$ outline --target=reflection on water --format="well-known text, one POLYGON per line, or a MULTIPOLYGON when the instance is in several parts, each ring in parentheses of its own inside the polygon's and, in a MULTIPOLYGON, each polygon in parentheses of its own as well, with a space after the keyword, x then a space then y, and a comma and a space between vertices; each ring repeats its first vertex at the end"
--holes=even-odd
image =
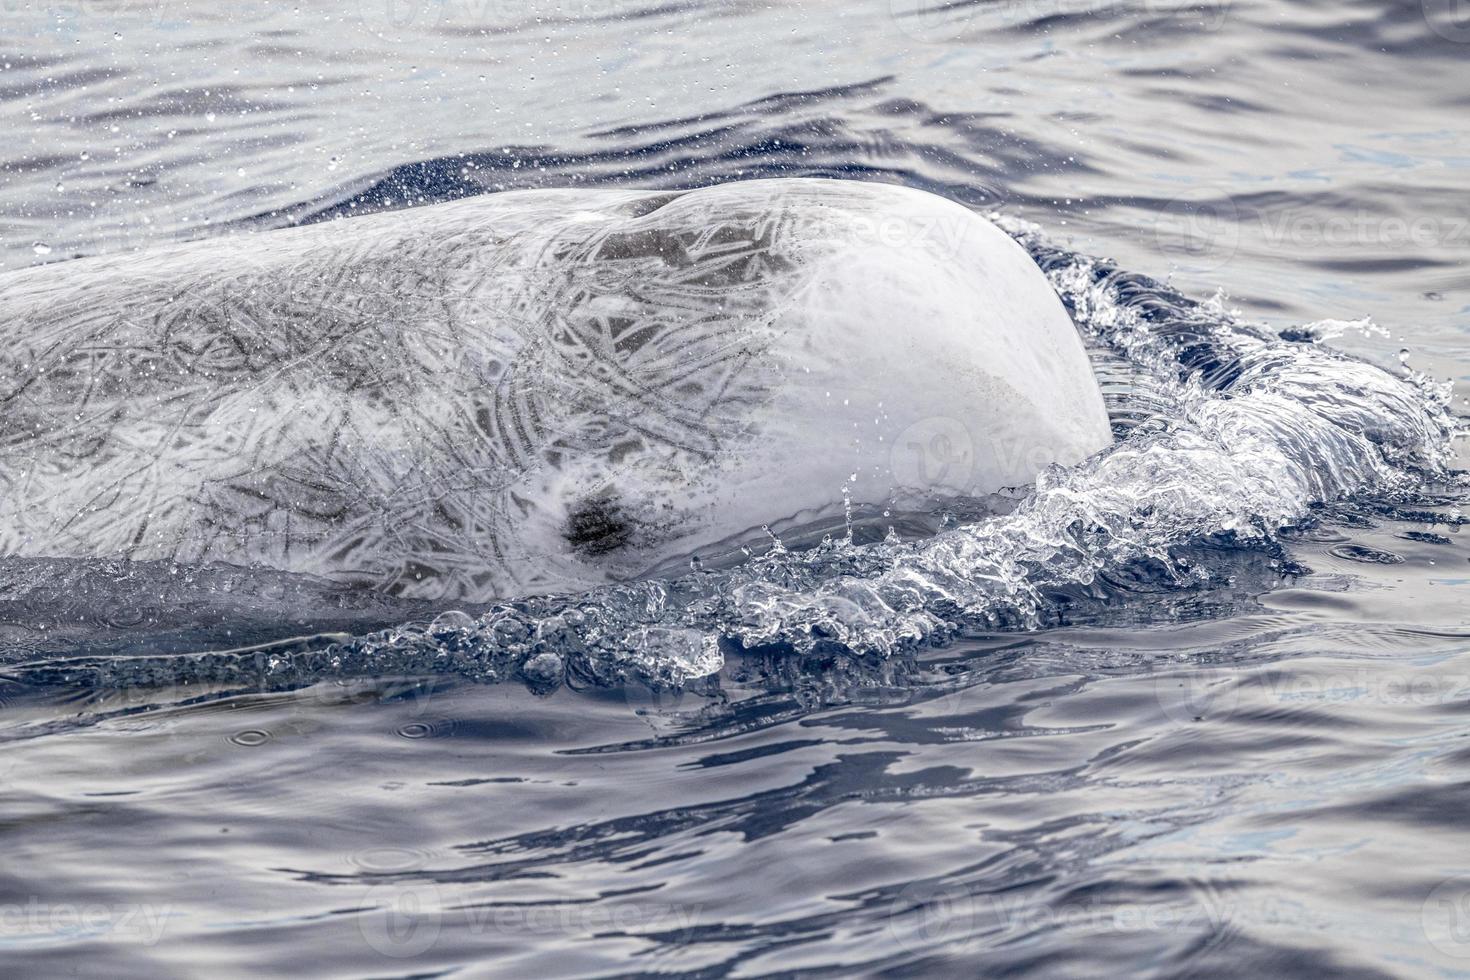
MULTIPOLYGON (((7 860, 0 929, 8 972, 43 976, 73 968, 115 976, 219 972, 420 975, 470 969, 555 975, 833 973, 1102 975, 1452 974, 1470 971, 1470 865, 1465 835, 1470 638, 1462 483, 1447 473, 1427 486, 1393 480, 1298 512, 1263 483, 1230 500, 1252 515, 1280 506, 1292 527, 1267 541, 1185 535, 1159 555, 1111 555, 1095 577, 1023 574, 1039 616, 957 617, 945 643, 883 653, 830 643, 721 648, 718 674, 673 686, 644 658, 583 657, 564 633, 505 657, 461 640, 470 618, 257 571, 138 569, 10 563, 0 584, 0 781, 7 860)), ((898 181, 1036 221, 1052 243, 1031 243, 1086 328, 1100 319, 1089 274, 1168 342, 1161 361, 1110 319, 1093 344, 1117 432, 1129 448, 1181 435, 1180 367, 1227 392, 1255 364, 1191 334, 1235 306, 1312 359, 1314 337, 1385 366, 1464 380, 1467 303, 1463 63, 1470 30, 1452 4, 1098 3, 663 4, 626 0, 232 5, 97 1, 0 7, 0 155, 0 258, 7 267, 515 187, 584 183, 685 186, 756 175, 812 174, 898 181), (1200 308, 1133 275, 1149 274, 1215 305, 1200 308)), ((1323 374, 1270 374, 1302 407, 1365 377, 1327 355, 1323 374)), ((1268 449, 1302 449, 1307 481, 1372 457, 1279 437, 1268 449)), ((1379 400, 1345 415, 1370 433, 1418 416, 1379 400)), ((1281 436, 1290 414, 1262 412, 1264 430, 1281 436)), ((964 532, 935 515, 914 534, 964 532)))

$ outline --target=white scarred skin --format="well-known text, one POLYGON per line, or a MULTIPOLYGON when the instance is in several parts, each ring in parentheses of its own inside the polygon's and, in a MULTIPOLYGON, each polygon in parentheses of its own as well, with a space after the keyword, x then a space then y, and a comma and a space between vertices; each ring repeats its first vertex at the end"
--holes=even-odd
POLYGON ((982 494, 1028 483, 1049 463, 1073 464, 1111 442, 1098 385, 1067 313, 1025 252, 986 220, 943 198, 890 185, 806 179, 749 181, 678 193, 611 190, 530 190, 136 254, 53 264, 0 278, 0 554, 258 563, 426 598, 474 600, 577 589, 636 575, 765 524, 839 512, 844 499, 883 505, 940 493, 982 494))

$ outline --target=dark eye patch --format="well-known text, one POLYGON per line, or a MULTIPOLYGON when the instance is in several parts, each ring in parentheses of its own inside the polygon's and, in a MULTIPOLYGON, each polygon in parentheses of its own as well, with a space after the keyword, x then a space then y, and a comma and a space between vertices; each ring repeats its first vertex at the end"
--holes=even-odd
POLYGON ((564 537, 578 553, 589 556, 604 555, 626 545, 633 535, 634 526, 618 501, 610 497, 594 497, 581 499, 569 510, 564 537))

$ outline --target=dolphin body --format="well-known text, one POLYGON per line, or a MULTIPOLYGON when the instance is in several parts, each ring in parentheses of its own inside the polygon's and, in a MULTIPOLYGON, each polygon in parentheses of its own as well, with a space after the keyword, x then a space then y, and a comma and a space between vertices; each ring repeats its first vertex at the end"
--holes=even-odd
POLYGON ((774 178, 679 192, 568 189, 508 192, 402 211, 30 268, 0 277, 0 555, 266 565, 415 598, 475 600, 580 589, 634 577, 767 524, 841 514, 844 501, 895 507, 938 494, 978 495, 1031 482, 1045 465, 1076 463, 1112 440, 1099 389, 1070 318, 1027 253, 986 220, 940 197, 898 186, 830 180, 774 178))

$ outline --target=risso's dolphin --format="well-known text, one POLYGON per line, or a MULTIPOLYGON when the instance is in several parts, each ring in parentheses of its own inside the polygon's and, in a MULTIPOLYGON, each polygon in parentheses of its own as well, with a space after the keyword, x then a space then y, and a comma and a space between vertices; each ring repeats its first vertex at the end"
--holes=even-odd
POLYGON ((1044 465, 1075 463, 1111 441, 1100 392, 1069 316, 1025 251, 982 217, 934 195, 894 186, 816 179, 748 181, 683 192, 566 189, 509 192, 409 210, 31 268, 0 277, 0 554, 262 564, 423 598, 476 600, 579 588, 627 578, 779 520, 819 519, 854 501, 883 506, 940 493, 979 494, 1031 482, 1044 465))

